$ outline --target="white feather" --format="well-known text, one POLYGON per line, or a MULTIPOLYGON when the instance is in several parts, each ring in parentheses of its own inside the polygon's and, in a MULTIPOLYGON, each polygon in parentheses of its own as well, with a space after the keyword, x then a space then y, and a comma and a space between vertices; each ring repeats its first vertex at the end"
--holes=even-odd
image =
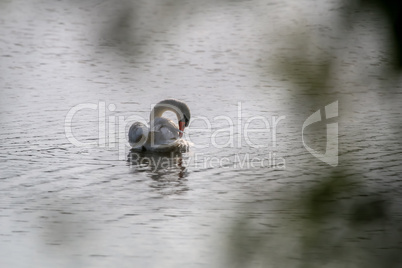
POLYGON ((151 120, 149 129, 146 125, 139 122, 134 123, 130 128, 128 135, 130 146, 134 149, 163 152, 176 151, 187 151, 189 146, 188 142, 180 138, 180 131, 177 125, 172 121, 161 116, 166 111, 171 111, 175 113, 179 120, 186 120, 186 124, 188 124, 190 117, 190 112, 187 105, 180 101, 172 99, 168 99, 160 102, 153 109, 150 116, 151 120))

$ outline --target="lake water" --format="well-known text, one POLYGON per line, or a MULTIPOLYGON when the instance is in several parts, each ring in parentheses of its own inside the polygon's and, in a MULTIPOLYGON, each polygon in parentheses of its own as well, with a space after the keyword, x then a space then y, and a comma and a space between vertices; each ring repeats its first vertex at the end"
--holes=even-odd
MULTIPOLYGON (((138 1, 133 4, 128 1, 15 1, 0 2, 0 147, 1 179, 0 190, 0 267, 224 267, 230 263, 230 237, 236 220, 250 214, 259 228, 268 219, 293 219, 298 211, 277 209, 276 204, 290 200, 311 183, 318 182, 338 169, 348 175, 358 177, 368 189, 378 189, 399 204, 401 161, 401 90, 387 84, 387 77, 378 73, 389 60, 383 43, 387 37, 382 20, 370 13, 353 26, 353 34, 339 35, 343 27, 335 20, 340 9, 336 1, 317 2, 249 1, 138 1), (166 98, 175 98, 185 101, 191 109, 192 121, 184 137, 194 143, 189 152, 179 155, 131 154, 125 139, 130 122, 148 119, 152 105, 166 98), (332 103, 338 104, 337 117, 328 123, 338 123, 339 158, 337 167, 332 167, 306 151, 302 137, 303 124, 312 113, 332 103), (330 78, 325 80, 325 60, 331 61, 330 78), (339 52, 331 55, 329 47, 339 52)), ((323 154, 326 148, 325 123, 318 123, 304 130, 306 144, 323 154)), ((277 230, 275 221, 261 237, 277 230)))

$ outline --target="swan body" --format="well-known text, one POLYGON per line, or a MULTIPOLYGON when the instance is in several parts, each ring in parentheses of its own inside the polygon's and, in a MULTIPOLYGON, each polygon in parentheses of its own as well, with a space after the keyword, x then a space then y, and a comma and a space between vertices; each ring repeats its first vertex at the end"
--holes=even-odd
POLYGON ((188 106, 183 102, 173 99, 168 99, 162 101, 155 105, 155 106, 151 112, 150 121, 150 127, 148 128, 145 124, 138 122, 133 123, 129 129, 128 138, 130 146, 135 150, 160 152, 181 151, 187 151, 189 146, 188 142, 182 139, 184 128, 188 126, 190 118, 190 112, 188 106), (177 126, 173 121, 161 116, 166 111, 171 111, 175 113, 178 119, 179 124, 177 126))

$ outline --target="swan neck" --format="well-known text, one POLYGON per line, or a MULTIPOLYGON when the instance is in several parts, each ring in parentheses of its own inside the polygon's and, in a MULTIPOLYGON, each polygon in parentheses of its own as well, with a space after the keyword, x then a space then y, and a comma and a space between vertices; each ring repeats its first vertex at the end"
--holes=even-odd
POLYGON ((177 110, 169 107, 157 105, 152 109, 150 116, 150 121, 153 122, 155 118, 162 117, 162 114, 167 111, 171 111, 176 114, 178 120, 180 120, 180 116, 177 110))

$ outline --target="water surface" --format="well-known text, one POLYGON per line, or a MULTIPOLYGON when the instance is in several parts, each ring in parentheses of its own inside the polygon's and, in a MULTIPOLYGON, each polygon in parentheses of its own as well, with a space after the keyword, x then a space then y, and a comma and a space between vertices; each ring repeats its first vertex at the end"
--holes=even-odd
MULTIPOLYGON (((401 189, 399 176, 401 151, 400 126, 400 91, 386 89, 376 67, 386 63, 379 43, 384 37, 379 30, 373 38, 374 25, 363 21, 342 55, 337 55, 334 80, 328 90, 307 92, 291 83, 310 76, 309 70, 292 76, 270 67, 274 62, 286 62, 295 51, 292 43, 282 42, 300 28, 306 32, 318 29, 324 40, 332 40, 336 47, 344 44, 332 26, 335 1, 329 1, 320 8, 308 3, 291 4, 286 2, 238 1, 160 3, 156 1, 116 2, 89 1, 83 2, 38 0, 29 3, 14 1, 0 4, 0 86, 1 192, 0 211, 0 267, 222 267, 233 222, 251 211, 257 225, 266 218, 293 217, 298 211, 276 211, 274 202, 292 199, 290 193, 299 191, 304 185, 324 178, 331 167, 310 154, 303 146, 301 132, 303 123, 313 112, 337 100, 339 105, 339 168, 362 179, 365 185, 397 199, 401 189), (171 96, 185 101, 191 109, 192 121, 186 135, 194 144, 190 151, 181 155, 135 154, 128 158, 130 151, 124 140, 130 120, 147 119, 153 104, 171 96), (70 129, 77 140, 91 146, 77 146, 66 138, 65 119, 71 109, 81 104, 88 106, 74 115, 70 129), (250 133, 246 141, 245 129, 265 128, 263 121, 256 119, 247 127, 247 120, 256 116, 267 118, 271 130, 250 133), (282 115, 275 132, 271 127, 282 115)), ((325 126, 321 124, 308 130, 320 134, 308 140, 322 152, 325 148, 325 126)), ((321 50, 318 42, 306 51, 321 50)), ((275 225, 269 230, 275 232, 275 225)))

